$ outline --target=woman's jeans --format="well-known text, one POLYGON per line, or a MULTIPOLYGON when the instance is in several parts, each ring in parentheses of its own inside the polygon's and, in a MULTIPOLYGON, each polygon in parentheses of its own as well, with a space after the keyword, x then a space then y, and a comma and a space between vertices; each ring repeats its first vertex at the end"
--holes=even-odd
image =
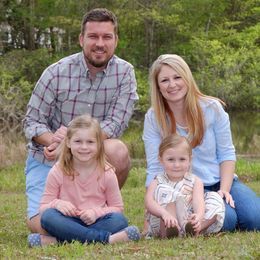
POLYGON ((41 225, 48 233, 56 238, 58 242, 61 242, 68 241, 66 242, 79 241, 82 243, 90 243, 95 242, 108 243, 110 235, 120 231, 128 226, 128 222, 122 213, 110 213, 102 217, 98 218, 94 224, 88 225, 83 222, 80 218, 76 217, 71 217, 63 215, 60 211, 50 208, 44 211, 41 217, 41 225))
MULTIPOLYGON (((260 230, 260 198, 252 190, 237 179, 234 179, 230 192, 235 204, 235 208, 232 208, 229 204, 225 203, 225 218, 222 230, 225 231, 233 231, 236 229, 245 230, 247 231, 260 230)), ((218 191, 220 187, 220 183, 210 186, 205 186, 204 189, 206 191, 218 191)))

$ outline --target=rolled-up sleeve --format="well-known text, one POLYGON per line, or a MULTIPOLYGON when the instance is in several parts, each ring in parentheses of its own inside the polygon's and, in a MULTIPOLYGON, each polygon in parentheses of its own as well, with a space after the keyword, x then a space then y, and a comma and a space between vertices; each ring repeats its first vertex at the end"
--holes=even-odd
POLYGON ((48 120, 52 120, 51 119, 53 115, 55 106, 54 101, 55 101, 53 88, 52 85, 53 76, 50 71, 46 69, 40 78, 36 85, 29 102, 27 108, 27 112, 23 121, 23 126, 26 138, 31 141, 33 137, 39 136, 46 132, 51 132, 48 126, 48 120))
POLYGON ((147 172, 146 183, 145 182, 146 187, 148 187, 152 181, 159 173, 163 172, 163 169, 160 163, 158 158, 158 154, 159 148, 161 141, 162 138, 155 119, 154 114, 152 109, 149 109, 145 116, 144 125, 143 136, 142 136, 144 143, 146 156, 147 168, 146 174, 147 172))

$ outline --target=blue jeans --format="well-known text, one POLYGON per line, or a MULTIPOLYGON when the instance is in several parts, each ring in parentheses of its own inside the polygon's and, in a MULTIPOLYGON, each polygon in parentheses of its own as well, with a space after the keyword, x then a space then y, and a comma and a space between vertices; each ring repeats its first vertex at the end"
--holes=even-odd
POLYGON ((44 211, 41 217, 41 225, 48 233, 56 238, 58 242, 66 242, 78 241, 82 243, 93 243, 95 242, 108 243, 110 235, 120 231, 128 226, 128 222, 122 213, 110 213, 97 219, 95 223, 90 225, 85 224, 80 218, 76 217, 71 217, 63 215, 60 211, 50 208, 44 211))
MULTIPOLYGON (((237 179, 234 179, 230 192, 235 203, 235 208, 232 208, 229 204, 225 203, 225 218, 222 230, 225 231, 233 231, 236 229, 244 230, 247 231, 260 230, 260 198, 247 186, 241 182, 237 179)), ((206 186, 204 190, 218 191, 220 187, 220 183, 210 186, 206 186)))

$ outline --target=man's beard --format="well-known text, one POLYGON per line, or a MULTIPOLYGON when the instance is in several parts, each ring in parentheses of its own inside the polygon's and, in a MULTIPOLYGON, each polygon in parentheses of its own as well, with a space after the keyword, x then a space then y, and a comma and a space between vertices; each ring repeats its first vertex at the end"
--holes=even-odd
POLYGON ((102 61, 98 62, 100 61, 96 61, 92 59, 87 58, 88 63, 93 66, 98 68, 106 66, 108 62, 108 60, 102 61))
MULTIPOLYGON (((105 67, 110 59, 111 59, 112 56, 111 56, 104 60, 99 61, 98 59, 96 60, 92 59, 90 55, 90 57, 86 56, 85 57, 89 64, 97 68, 105 67)), ((99 48, 98 48, 94 51, 104 51, 103 49, 99 48)))

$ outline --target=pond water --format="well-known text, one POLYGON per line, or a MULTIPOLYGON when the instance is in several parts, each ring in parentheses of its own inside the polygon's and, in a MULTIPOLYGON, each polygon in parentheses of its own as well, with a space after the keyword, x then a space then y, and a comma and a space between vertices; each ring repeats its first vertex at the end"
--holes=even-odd
POLYGON ((230 117, 231 125, 233 141, 236 148, 237 154, 251 156, 256 157, 260 157, 260 112, 229 112, 230 117))

